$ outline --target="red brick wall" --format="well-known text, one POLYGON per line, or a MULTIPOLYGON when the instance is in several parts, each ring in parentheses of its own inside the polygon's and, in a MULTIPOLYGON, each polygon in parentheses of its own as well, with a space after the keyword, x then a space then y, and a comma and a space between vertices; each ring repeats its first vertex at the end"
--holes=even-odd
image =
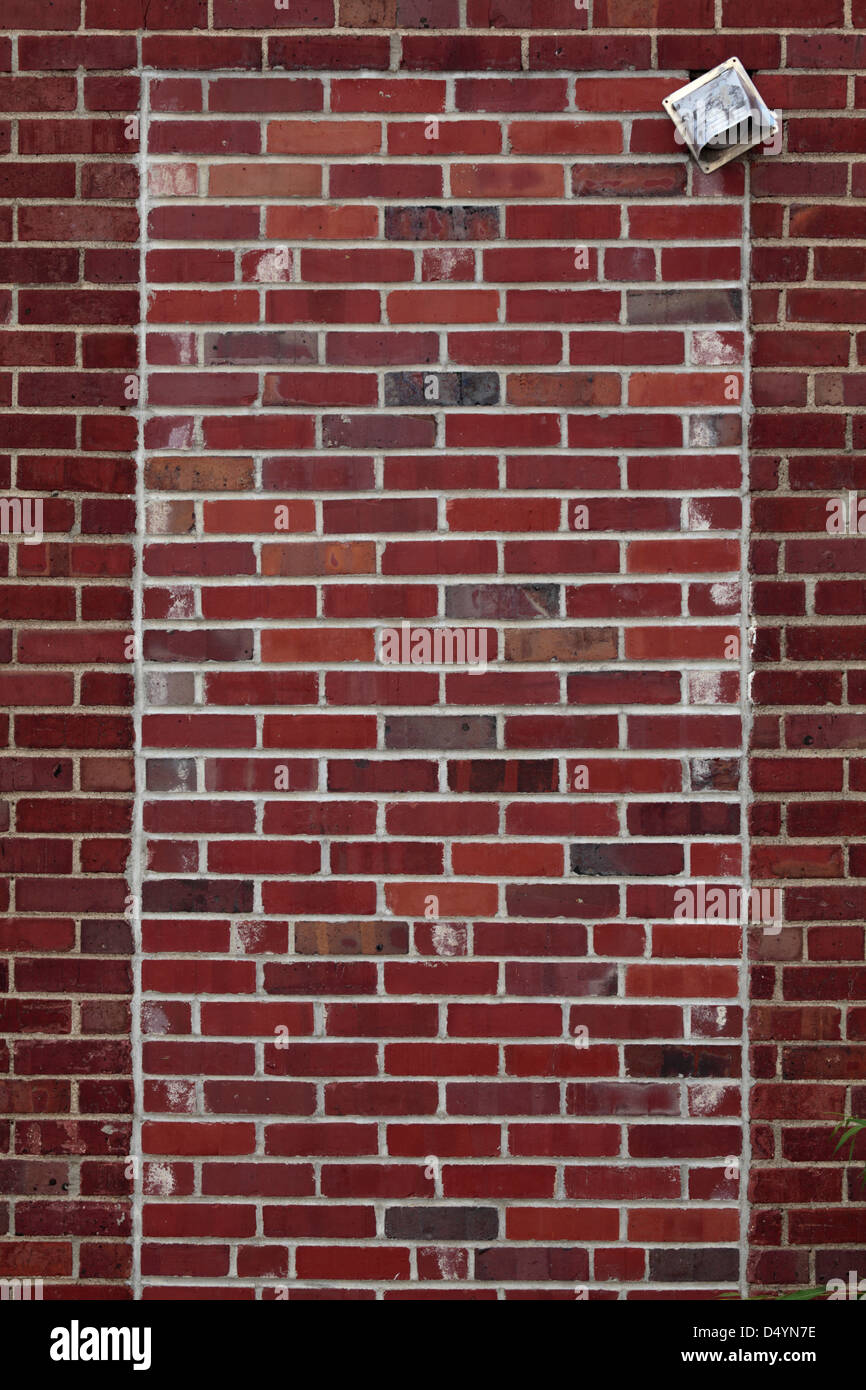
POLYGON ((636 4, 362 3, 321 6, 219 1, 185 4, 137 3, 13 3, 13 42, 0 45, 6 147, 0 203, 5 489, 45 498, 46 545, 11 544, 6 603, 10 910, 2 929, 11 977, 0 1170, 8 1197, 0 1274, 44 1274, 51 1288, 130 1296, 130 1191, 142 1210, 144 1296, 398 1296, 392 1281, 452 1297, 708 1297, 742 1276, 734 1158, 741 1157, 737 932, 667 925, 674 876, 739 882, 737 661, 720 674, 719 634, 738 628, 739 406, 717 395, 724 374, 736 373, 743 166, 706 180, 686 161, 658 104, 663 93, 735 51, 789 120, 787 152, 752 169, 755 599, 753 872, 763 882, 797 879, 781 935, 756 934, 751 1276, 759 1285, 804 1282, 862 1264, 863 1208, 832 1151, 831 1125, 857 1098, 863 963, 857 846, 841 848, 833 804, 857 788, 857 743, 856 684, 859 543, 823 531, 826 494, 857 487, 858 204, 854 107, 864 6, 788 4, 750 31, 753 6, 667 3, 636 4), (125 117, 139 110, 139 64, 156 71, 148 159, 215 166, 214 210, 177 260, 179 198, 153 200, 144 470, 143 624, 133 617, 134 371, 139 262, 134 151, 125 117), (401 619, 482 621, 497 641, 497 666, 486 676, 391 671, 375 662, 375 627, 401 619), (233 145, 186 146, 185 117, 217 111, 256 175, 267 147, 291 168, 285 194, 218 182, 233 145), (142 1136, 130 1139, 130 927, 142 929, 143 961, 142 1136), (426 215, 383 220, 386 205, 495 207, 473 227, 471 269, 454 222, 447 267, 426 215), (142 826, 130 857, 133 660, 140 678, 142 826), (281 334, 274 359, 233 361, 236 331, 281 334), (290 268, 249 265, 262 238, 288 248, 290 268), (417 398, 424 368, 448 374, 440 404, 417 398), (569 529, 567 507, 588 493, 590 535, 569 529), (419 154, 423 118, 440 114, 440 149, 419 154), (289 503, 292 539, 273 538, 273 502, 289 503), (192 323, 206 288, 230 306, 192 323), (589 766, 587 791, 566 791, 574 762, 589 766), (289 765, 289 792, 273 788, 273 762, 289 765), (384 357, 363 353, 360 335, 382 337, 384 357), (443 922, 422 916, 432 892, 443 922))
POLYGON ((649 926, 645 914, 673 915, 672 877, 726 877, 738 872, 739 614, 743 171, 711 185, 668 156, 645 156, 669 136, 658 98, 677 76, 579 81, 571 115, 566 78, 530 78, 498 98, 486 83, 400 76, 311 79, 153 81, 148 153, 147 540, 144 553, 144 655, 161 690, 144 704, 146 875, 144 894, 145 1092, 144 1158, 160 1171, 143 1207, 145 1291, 166 1295, 165 1275, 288 1278, 295 1284, 452 1280, 486 1298, 547 1282, 549 1297, 574 1297, 574 1285, 733 1279, 740 1214, 723 1158, 740 1152, 737 933, 723 933, 707 963, 708 928, 649 926), (406 622, 417 635, 451 625, 487 648, 487 673, 388 665, 378 658, 381 629, 406 622), (724 243, 708 258, 702 243, 709 220, 724 243))
MULTIPOLYGON (((753 169, 752 353, 755 414, 752 427, 752 610, 754 615, 752 868, 755 879, 785 885, 787 927, 777 938, 755 933, 751 995, 753 1160, 750 1190, 753 1236, 750 1275, 760 1285, 810 1283, 866 1272, 866 1190, 859 1179, 863 1164, 847 1165, 834 1154, 833 1126, 846 1114, 864 1115, 866 1063, 866 970, 864 966, 864 859, 861 845, 864 732, 863 628, 865 541, 855 533, 828 536, 828 502, 863 487, 863 345, 866 208, 859 152, 862 148, 862 33, 793 34, 785 40, 786 72, 761 79, 768 100, 790 112, 785 153, 753 169)), ((866 7, 854 3, 854 24, 862 29, 866 7)))
POLYGON ((44 543, 4 540, 2 581, 4 754, 0 763, 3 792, 3 971, 0 1150, 1 1228, 0 1277, 44 1278, 47 1291, 75 1282, 77 1296, 126 1296, 131 1265, 129 1184, 124 1177, 132 1105, 130 1057, 131 935, 124 913, 133 785, 132 679, 124 648, 132 617, 135 422, 121 413, 123 373, 135 370, 138 305, 136 174, 118 113, 137 106, 136 41, 131 34, 70 37, 80 19, 78 4, 17 4, 4 8, 6 24, 35 28, 0 40, 0 132, 4 154, 0 169, 2 419, 0 441, 3 496, 43 500, 44 543))

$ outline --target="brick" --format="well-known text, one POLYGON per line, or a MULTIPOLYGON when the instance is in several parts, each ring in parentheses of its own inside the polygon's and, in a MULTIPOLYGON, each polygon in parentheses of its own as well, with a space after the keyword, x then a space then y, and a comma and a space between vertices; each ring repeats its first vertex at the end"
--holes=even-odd
POLYGON ((334 79, 331 89, 331 109, 335 112, 374 112, 387 111, 433 113, 444 111, 446 91, 444 81, 435 79, 395 77, 378 79, 334 79))
POLYGON ((453 165, 451 172, 451 192, 458 197, 561 197, 563 190, 563 171, 560 165, 547 163, 535 164, 453 165))
POLYGON ((268 62, 272 68, 326 70, 338 71, 356 69, 388 70, 390 54, 388 38, 375 35, 350 36, 308 37, 297 40, 289 38, 269 38, 267 42, 268 62))
POLYGON ((394 240, 422 241, 485 240, 496 238, 500 233, 500 217, 498 209, 484 206, 452 206, 439 208, 407 207, 389 207, 385 209, 385 237, 394 240))
POLYGON ((269 152, 313 155, 341 155, 379 153, 382 141, 382 130, 379 122, 365 121, 310 122, 296 121, 270 121, 267 131, 267 148, 269 152))
POLYGON ((299 11, 275 11, 275 7, 267 0, 253 0, 252 5, 246 0, 216 0, 213 17, 215 28, 261 28, 274 27, 330 28, 334 26, 335 10, 333 0, 312 0, 299 11))
POLYGON ((145 66, 158 69, 199 70, 218 69, 247 69, 260 70, 262 66, 262 39, 255 37, 228 37, 200 34, 192 35, 174 34, 169 37, 146 35, 142 41, 142 55, 145 66))
POLYGON ((208 109, 212 111, 228 111, 244 113, 261 110, 269 112, 296 111, 317 111, 323 108, 323 92, 321 80, 308 78, 294 79, 281 77, 260 76, 253 78, 229 78, 215 77, 208 83, 208 109))
POLYGON ((390 123, 388 129, 388 152, 397 155, 427 155, 434 151, 441 156, 453 154, 480 155, 501 153, 503 134, 499 125, 492 121, 475 122, 462 120, 438 123, 433 128, 427 123, 390 123))
MULTIPOLYGON (((529 38, 529 65, 532 70, 572 70, 583 71, 614 70, 631 68, 645 70, 651 68, 649 39, 645 37, 618 37, 614 47, 607 38, 600 35, 566 35, 560 38, 529 38)), ((676 63, 664 65, 676 67, 676 63)))
POLYGON ((402 65, 406 70, 437 71, 477 71, 506 70, 519 71, 521 66, 519 39, 509 36, 423 36, 407 35, 402 41, 402 65))

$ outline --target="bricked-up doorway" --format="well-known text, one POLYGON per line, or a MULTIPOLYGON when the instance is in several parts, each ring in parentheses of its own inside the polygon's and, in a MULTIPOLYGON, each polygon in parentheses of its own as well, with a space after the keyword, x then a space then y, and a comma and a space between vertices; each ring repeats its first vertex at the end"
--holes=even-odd
POLYGON ((136 1005, 142 1031, 139 1278, 146 1297, 235 1283, 262 1295, 379 1297, 397 1281, 484 1298, 654 1290, 681 1296, 736 1287, 743 1276, 739 1167, 743 1160, 741 934, 736 926, 673 922, 678 885, 742 882, 742 598, 745 202, 742 164, 708 179, 670 147, 661 99, 685 78, 683 72, 581 77, 579 99, 562 73, 524 79, 146 74, 143 144, 146 300, 140 560, 141 926, 136 1005), (381 629, 472 629, 488 656, 485 671, 384 661, 381 629))

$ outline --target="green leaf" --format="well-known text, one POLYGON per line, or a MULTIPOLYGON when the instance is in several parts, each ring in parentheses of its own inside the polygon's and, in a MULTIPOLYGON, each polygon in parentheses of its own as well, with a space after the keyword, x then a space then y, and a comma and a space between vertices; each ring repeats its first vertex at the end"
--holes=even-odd
MULTIPOLYGON (((854 1159, 853 1150, 860 1133, 866 1130, 866 1119, 857 1119, 853 1117, 847 1117, 834 1127, 833 1133, 840 1135, 834 1148, 834 1153, 838 1153, 840 1149, 848 1148, 848 1161, 854 1159)), ((860 1177, 861 1183, 866 1182, 866 1168, 863 1168, 860 1177)))
POLYGON ((828 1294, 828 1290, 827 1286, 818 1287, 801 1290, 788 1294, 780 1295, 779 1301, 800 1301, 813 1300, 824 1296, 828 1294))
MULTIPOLYGON (((754 1295, 748 1296, 742 1301, 799 1301, 814 1300, 828 1294, 828 1286, 802 1289, 786 1294, 760 1296, 754 1295)), ((733 1292, 726 1292, 719 1295, 723 1299, 740 1299, 740 1294, 733 1292)))

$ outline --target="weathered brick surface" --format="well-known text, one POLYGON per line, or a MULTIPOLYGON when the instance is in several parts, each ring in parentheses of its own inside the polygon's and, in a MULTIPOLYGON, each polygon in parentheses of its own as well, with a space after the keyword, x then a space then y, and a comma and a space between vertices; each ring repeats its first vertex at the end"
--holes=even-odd
MULTIPOLYGON (((739 1052, 735 1042, 699 1041, 693 1011, 713 1007, 738 1037, 736 932, 706 962, 696 940, 668 947, 645 913, 671 914, 671 890, 642 883, 740 871, 738 786, 717 790, 702 769, 741 752, 739 598, 743 332, 743 185, 690 189, 686 164, 632 158, 612 76, 608 116, 478 120, 388 117, 344 81, 342 113, 211 117, 225 79, 196 81, 162 113, 159 78, 147 131, 149 304, 145 442, 144 652, 151 684, 142 719, 146 762, 161 779, 144 798, 145 1181, 143 1270, 146 1296, 168 1294, 171 1276, 226 1275, 276 1234, 291 1239, 279 1267, 299 1290, 354 1280, 441 1281, 514 1295, 539 1278, 556 1290, 606 1283, 605 1248, 630 1243, 629 1285, 651 1278, 659 1241, 693 1245, 690 1281, 724 1280, 739 1239, 736 1187, 723 1179, 724 1155, 739 1154, 739 1052), (691 247, 671 238, 636 239, 630 220, 647 209, 675 214, 712 197, 731 230, 714 269, 722 288, 689 287, 691 247), (458 617, 488 653, 487 674, 382 661, 382 627, 440 628, 458 617), (652 1043, 621 1043, 628 999, 671 999, 652 1043), (207 1232, 215 1243, 207 1270, 176 1262, 167 1242, 207 1232), (689 443, 702 487, 685 505, 674 472, 689 443), (194 1184, 165 1196, 170 1174, 187 1155, 204 1159, 194 1184), (290 1115, 304 1122, 305 1141, 288 1168, 279 1142, 290 1115), (589 235, 564 241, 555 219, 578 210, 589 235), (604 1187, 626 1171, 634 1206, 619 1207, 604 1187), (162 1018, 176 994, 203 998, 194 1014, 162 1018), (601 1184, 574 1206, 589 1160, 601 1184), (571 164, 587 152, 621 155, 619 164, 571 164), (335 1154, 332 1116, 348 1121, 335 1154), (597 1024, 597 995, 617 1001, 597 1024), (453 1242, 429 1265, 428 1242, 453 1242), (648 348, 663 331, 664 367, 648 348), (516 1244, 503 1261, 484 1247, 516 1244), (171 1078, 204 1075, 195 1091, 171 1078), (654 459, 656 476, 628 481, 654 459)), ((436 68, 453 47, 433 38, 406 50, 436 68)))
POLYGON ((862 1196, 832 1148, 832 1123, 863 1108, 861 784, 860 537, 826 532, 826 500, 859 488, 862 339, 861 4, 790 4, 756 16, 742 3, 511 4, 509 0, 338 0, 288 11, 263 1, 7 0, 9 37, 0 41, 0 474, 5 497, 43 499, 45 541, 9 537, 3 613, 4 860, 0 1274, 44 1277, 49 1294, 107 1297, 538 1297, 707 1297, 748 1277, 756 1287, 809 1283, 862 1265, 862 1196), (705 178, 685 158, 659 103, 673 87, 736 51, 787 120, 785 152, 705 178), (786 929, 754 933, 749 1078, 741 1076, 743 958, 737 927, 672 921, 676 882, 740 882, 745 848, 757 883, 786 885, 786 929), (470 625, 491 644, 487 673, 391 667, 376 658, 382 626, 470 625), (751 834, 738 821, 745 787, 738 652, 745 412, 739 382, 752 364, 751 834), (147 84, 146 361, 139 362, 138 114, 147 84), (751 1256, 747 1268, 736 1173, 751 1088, 751 1256), (141 570, 135 579, 134 373, 143 384, 141 570), (135 674, 143 755, 133 808, 135 674), (131 1130, 133 1064, 140 1067, 137 1126, 131 1130), (142 1209, 143 1239, 130 1240, 132 1204, 142 1209))
POLYGON ((67 37, 81 17, 75 4, 7 6, 4 22, 52 32, 14 33, 0 43, 0 124, 7 137, 0 172, 0 277, 3 410, 0 422, 2 497, 42 503, 44 540, 3 536, 3 731, 3 885, 0 1098, 0 1187, 4 1193, 0 1277, 44 1279, 46 1296, 74 1283, 80 1297, 128 1297, 132 1266, 130 1185, 125 1170, 131 1150, 131 924, 125 915, 133 794, 133 684, 126 640, 131 631, 136 429, 123 384, 137 363, 138 264, 135 168, 121 113, 138 108, 136 74, 69 72, 68 63, 110 69, 136 62, 133 37, 67 37))
MULTIPOLYGON (((862 1010, 864 873, 859 826, 863 634, 862 573, 866 544, 858 530, 856 493, 863 479, 862 394, 856 389, 863 320, 863 208, 859 175, 861 79, 847 73, 863 35, 826 35, 806 46, 807 35, 787 39, 788 66, 820 68, 814 76, 777 74, 764 79, 768 98, 790 109, 785 153, 753 171, 753 258, 752 591, 755 649, 751 832, 754 880, 785 885, 787 927, 777 938, 754 937, 751 995, 753 1161, 750 1185, 753 1242, 749 1274, 757 1284, 820 1283, 853 1270, 864 1276, 863 1193, 857 1166, 839 1160, 831 1130, 845 1114, 864 1115, 862 1010)), ((865 1155, 861 1136, 853 1156, 865 1155)))

